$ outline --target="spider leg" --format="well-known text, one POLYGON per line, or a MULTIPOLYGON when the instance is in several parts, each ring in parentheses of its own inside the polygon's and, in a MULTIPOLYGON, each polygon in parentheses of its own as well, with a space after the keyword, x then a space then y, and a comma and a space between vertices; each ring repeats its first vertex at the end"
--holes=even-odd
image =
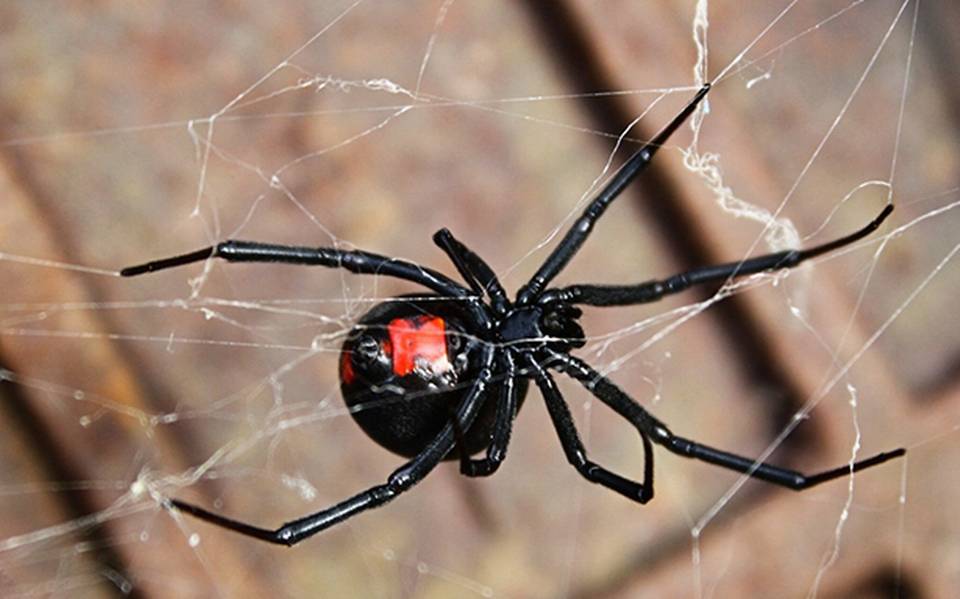
POLYGON ((742 473, 748 476, 798 491, 874 466, 904 455, 907 451, 902 448, 880 453, 869 458, 810 475, 758 461, 707 446, 675 435, 661 422, 651 415, 634 400, 586 363, 572 356, 552 351, 550 367, 557 367, 580 382, 595 396, 630 422, 642 433, 646 433, 654 442, 679 455, 692 458, 742 473))
MULTIPOLYGON (((498 469, 505 458, 512 430, 512 424, 517 414, 519 398, 519 388, 515 361, 511 351, 507 350, 503 354, 502 360, 504 364, 503 380, 495 414, 491 443, 487 449, 485 457, 481 459, 472 459, 462 450, 460 454, 460 471, 464 476, 475 477, 490 476, 498 469)), ((459 441, 460 447, 464 446, 463 442, 459 441)))
POLYGON ((536 382, 546 402, 548 410, 568 460, 584 478, 591 482, 597 483, 641 504, 647 503, 653 496, 653 448, 646 431, 638 428, 644 448, 645 461, 643 482, 639 483, 621 476, 608 470, 589 460, 576 428, 567 404, 560 393, 552 376, 541 367, 532 356, 528 356, 527 364, 533 373, 536 382))
POLYGON ((408 280, 422 285, 442 295, 454 297, 464 297, 469 295, 469 290, 442 274, 428 268, 409 262, 359 250, 343 250, 332 248, 290 246, 238 240, 227 240, 210 247, 185 254, 153 261, 120 270, 120 276, 129 277, 215 258, 220 258, 230 262, 265 262, 304 265, 315 265, 345 269, 356 274, 378 274, 408 280))
POLYGON ((803 250, 788 250, 745 260, 698 268, 660 280, 654 280, 634 285, 577 285, 548 290, 538 299, 540 303, 559 301, 569 303, 602 306, 629 305, 656 301, 667 295, 675 294, 696 285, 724 282, 729 279, 773 270, 793 268, 805 261, 855 242, 875 231, 893 210, 893 204, 888 204, 872 221, 862 228, 846 236, 803 250))
POLYGON ((491 267, 476 254, 456 239, 448 229, 444 228, 436 232, 433 237, 434 242, 447 254, 463 278, 470 286, 476 294, 481 295, 486 292, 490 299, 492 307, 499 314, 506 313, 509 303, 505 291, 491 267))
POLYGON ((518 293, 517 304, 521 306, 527 305, 535 301, 543 289, 566 265, 578 251, 589 235, 595 223, 626 186, 648 166, 657 151, 694 111, 710 89, 711 83, 706 83, 672 121, 655 137, 629 158, 591 202, 547 258, 532 278, 518 293))
MULTIPOLYGON (((194 505, 178 500, 170 500, 170 506, 208 522, 244 535, 277 544, 293 545, 363 511, 383 505, 421 481, 454 448, 455 438, 453 424, 448 424, 418 455, 393 472, 384 484, 373 487, 327 509, 287 523, 276 529, 261 528, 219 515, 194 505)), ((492 367, 495 350, 492 345, 486 345, 480 360, 482 367, 471 389, 458 408, 456 418, 460 428, 469 428, 483 403, 492 374, 492 367)))

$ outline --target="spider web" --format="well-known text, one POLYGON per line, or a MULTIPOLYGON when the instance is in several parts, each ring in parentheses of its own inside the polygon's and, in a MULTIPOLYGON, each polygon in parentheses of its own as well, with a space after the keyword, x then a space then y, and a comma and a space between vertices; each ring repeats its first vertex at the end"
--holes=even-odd
MULTIPOLYGON (((0 278, 0 393, 4 399, 0 584, 4 596, 235 596, 506 597, 947 596, 960 582, 955 518, 958 410, 958 329, 950 301, 957 293, 957 152, 948 65, 950 9, 912 1, 673 4, 345 0, 258 5, 48 10, 42 3, 4 5, 0 102, 0 278), (530 391, 502 469, 490 479, 466 480, 448 463, 389 506, 359 516, 286 551, 160 509, 164 498, 178 497, 257 525, 274 527, 380 483, 399 462, 361 435, 338 394, 338 348, 355 320, 387 297, 421 291, 401 281, 324 269, 206 263, 130 280, 116 278, 116 268, 234 238, 371 250, 454 273, 429 236, 444 225, 490 263, 511 292, 526 281, 599 186, 634 146, 669 120, 705 78, 717 82, 706 105, 657 157, 656 166, 615 203, 558 283, 639 281, 689 268, 692 255, 725 261, 829 240, 860 227, 893 200, 895 215, 870 239, 787 273, 757 276, 645 306, 585 310, 588 345, 578 353, 686 438, 813 472, 904 445, 909 457, 797 495, 657 451, 655 500, 642 507, 584 481, 567 465, 537 392, 530 391), (556 34, 572 23, 600 58, 570 57, 575 38, 556 34), (627 123, 598 119, 614 102, 629 109, 627 123), (584 72, 610 72, 612 88, 589 87, 584 72)), ((592 458, 618 472, 640 477, 643 451, 636 433, 575 384, 557 376, 592 458)))

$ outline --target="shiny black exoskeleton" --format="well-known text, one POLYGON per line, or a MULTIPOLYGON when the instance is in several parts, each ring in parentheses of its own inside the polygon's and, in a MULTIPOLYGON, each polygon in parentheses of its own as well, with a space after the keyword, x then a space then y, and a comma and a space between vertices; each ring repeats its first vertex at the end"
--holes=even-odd
MULTIPOLYGON (((446 301, 438 297, 413 296, 379 304, 362 317, 353 328, 343 344, 340 365, 341 391, 353 417, 367 435, 384 448, 403 456, 414 457, 449 423, 479 371, 479 346, 490 343, 531 350, 540 347, 563 351, 584 345, 583 330, 575 320, 583 314, 578 308, 563 304, 510 309, 500 316, 484 309, 484 318, 478 324, 475 311, 465 310, 462 302, 446 301), (396 330, 408 331, 406 338, 416 341, 407 347, 401 347, 397 340, 404 337, 396 330), (402 366, 410 362, 416 363, 414 368, 402 366)), ((461 452, 472 455, 487 449, 491 441, 497 404, 488 401, 480 410, 468 431, 457 431, 461 436, 455 449, 443 459, 458 459, 461 452)), ((522 405, 528 385, 524 380, 518 393, 517 410, 522 405)), ((502 393, 502 385, 494 381, 489 392, 495 395, 502 393)))
MULTIPOLYGON (((419 453, 453 418, 460 401, 479 371, 477 360, 479 346, 486 341, 468 332, 466 323, 469 317, 456 302, 403 298, 379 304, 362 317, 343 344, 340 365, 341 391, 353 417, 366 434, 384 448, 403 456, 412 457, 419 453), (412 332, 413 347, 399 347, 398 334, 392 332, 399 324, 412 332), (421 331, 438 322, 441 336, 435 330, 421 331), (400 368, 400 362, 414 362, 414 368, 400 368), (425 319, 428 324, 417 330, 415 323, 425 319)), ((491 402, 482 408, 473 426, 462 434, 461 445, 444 459, 452 459, 465 449, 470 455, 487 447, 495 405, 491 402)))

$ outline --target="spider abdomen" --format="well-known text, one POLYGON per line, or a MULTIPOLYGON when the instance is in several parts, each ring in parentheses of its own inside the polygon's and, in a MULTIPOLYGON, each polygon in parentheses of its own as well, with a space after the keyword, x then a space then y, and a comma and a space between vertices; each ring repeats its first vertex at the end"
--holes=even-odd
MULTIPOLYGON (((470 318, 456 302, 420 297, 416 299, 401 299, 385 302, 375 307, 359 321, 343 344, 340 365, 341 391, 354 419, 368 436, 384 448, 403 456, 411 457, 420 453, 453 418, 454 413, 478 374, 478 350, 483 340, 468 331, 470 318)), ((494 418, 495 400, 485 402, 472 426, 461 435, 467 454, 475 454, 489 445, 494 418)), ((459 445, 446 459, 455 459, 462 449, 459 445)), ((498 392, 494 390, 490 397, 496 398, 498 392)))

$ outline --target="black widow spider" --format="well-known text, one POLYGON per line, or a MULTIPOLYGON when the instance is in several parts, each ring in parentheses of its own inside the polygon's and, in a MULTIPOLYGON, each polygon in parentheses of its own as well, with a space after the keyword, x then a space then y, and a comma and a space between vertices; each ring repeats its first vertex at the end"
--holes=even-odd
POLYGON ((723 282, 731 278, 794 266, 857 241, 874 232, 893 210, 888 204, 874 220, 853 234, 804 250, 789 250, 740 261, 698 268, 663 279, 628 285, 578 285, 546 288, 577 252, 602 214, 623 189, 648 165, 656 152, 694 111, 711 87, 708 83, 658 135, 629 158, 592 201, 527 284, 521 288, 512 302, 490 267, 443 228, 432 239, 448 255, 469 288, 433 270, 406 261, 357 250, 284 246, 232 239, 198 251, 123 269, 121 276, 133 276, 217 257, 232 262, 274 262, 342 268, 354 273, 384 275, 416 282, 437 295, 402 297, 377 305, 358 322, 344 343, 340 363, 341 392, 360 426, 378 444, 409 459, 384 482, 333 506, 271 530, 240 522, 175 499, 168 506, 222 527, 272 543, 292 545, 365 510, 383 505, 419 482, 443 460, 459 459, 461 474, 473 477, 492 475, 504 459, 513 423, 531 379, 539 387, 568 461, 586 478, 642 504, 653 498, 653 443, 671 451, 798 491, 905 455, 903 447, 812 475, 756 461, 677 436, 606 377, 568 352, 585 344, 584 332, 576 320, 583 314, 575 305, 620 306, 652 302, 695 285, 723 282), (589 460, 568 408, 549 370, 569 375, 636 428, 644 448, 643 482, 627 479, 589 460), (486 449, 483 459, 470 457, 486 449))

